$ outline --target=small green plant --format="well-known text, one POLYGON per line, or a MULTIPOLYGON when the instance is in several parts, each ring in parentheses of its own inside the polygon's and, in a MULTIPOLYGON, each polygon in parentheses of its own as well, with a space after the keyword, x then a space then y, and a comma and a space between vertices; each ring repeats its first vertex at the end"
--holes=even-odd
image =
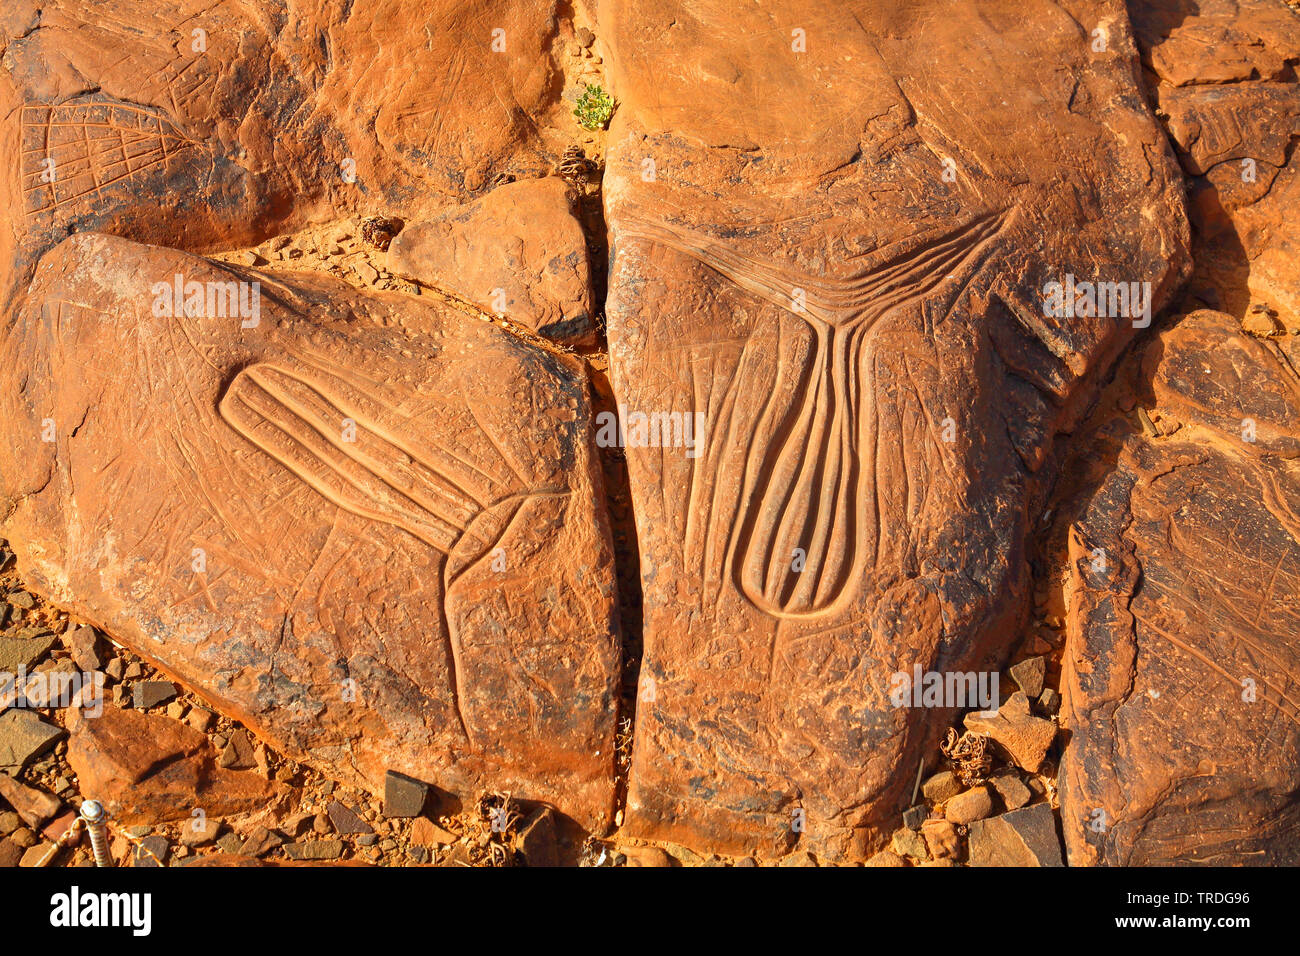
POLYGON ((578 98, 574 114, 581 126, 590 131, 604 129, 613 115, 615 101, 600 86, 587 84, 584 91, 578 98))

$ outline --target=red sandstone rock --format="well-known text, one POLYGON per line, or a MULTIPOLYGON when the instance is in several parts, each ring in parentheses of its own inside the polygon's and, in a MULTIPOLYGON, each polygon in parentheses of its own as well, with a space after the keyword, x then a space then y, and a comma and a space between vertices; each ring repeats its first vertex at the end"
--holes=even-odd
POLYGON ((954 712, 894 708, 887 695, 894 672, 996 669, 1008 633, 1025 612, 1024 517, 1047 474, 1037 475, 1058 430, 1070 427, 1094 394, 1093 383, 1135 331, 1130 319, 1045 317, 1044 286, 1069 274, 1089 280, 1150 282, 1157 308, 1188 267, 1179 173, 1135 82, 1137 58, 1121 5, 994 4, 934 16, 910 5, 807 3, 729 9, 723 30, 713 8, 688 0, 651 6, 627 1, 601 4, 600 31, 618 98, 604 183, 613 254, 607 311, 614 390, 630 414, 655 415, 658 435, 626 449, 639 541, 646 633, 627 821, 633 835, 727 852, 779 855, 796 843, 826 858, 864 858, 884 841, 910 796, 918 765, 954 712), (688 442, 668 425, 697 422, 688 442), (1105 52, 1092 49, 1092 28, 1105 35, 1105 52))
POLYGON ((1196 227, 1195 270, 1191 290, 1201 303, 1245 319, 1252 307, 1268 307, 1286 330, 1300 331, 1300 242, 1292 225, 1300 205, 1300 162, 1291 146, 1300 129, 1300 83, 1296 82, 1293 64, 1300 58, 1300 17, 1280 0, 1211 0, 1193 5, 1157 0, 1135 0, 1130 5, 1143 58, 1154 70, 1148 76, 1171 138, 1188 173, 1193 223, 1196 227))
POLYGON ((39 829, 49 820, 57 814, 61 806, 61 801, 53 795, 37 788, 32 788, 5 774, 0 774, 0 797, 12 807, 27 824, 34 829, 39 829))
POLYGON ((95 623, 279 747, 339 779, 380 789, 389 768, 470 796, 486 788, 510 790, 518 799, 544 800, 594 828, 612 814, 613 734, 619 667, 609 532, 597 508, 602 488, 592 453, 586 387, 573 361, 537 350, 495 327, 448 308, 394 295, 364 296, 325 278, 289 284, 184 254, 90 234, 70 239, 43 259, 21 318, 4 343, 4 372, 26 388, 0 396, 7 443, 32 449, 21 475, 6 469, 4 497, 21 501, 7 523, 7 535, 33 588, 95 623), (248 295, 261 282, 260 312, 222 318, 209 302, 197 316, 158 316, 176 275, 195 283, 232 283, 248 295), (55 441, 39 440, 48 420, 55 441))
POLYGON ((1163 437, 1150 436, 1119 417, 1110 422, 1086 454, 1091 461, 1116 461, 1079 497, 1069 557, 1069 610, 1062 717, 1070 736, 1060 764, 1062 818, 1071 865, 1294 864, 1300 860, 1300 722, 1290 689, 1299 654, 1300 618, 1293 599, 1300 585, 1299 481, 1292 466, 1299 449, 1294 372, 1277 348, 1236 331, 1233 317, 1204 310, 1184 318, 1145 350, 1142 380, 1152 382, 1152 417, 1163 437), (1252 415, 1256 423, 1255 441, 1247 441, 1243 424, 1252 415))
POLYGON ((1038 771, 1056 736, 1056 727, 1051 721, 1032 715, 1029 698, 1023 692, 1017 691, 994 712, 973 712, 966 715, 963 725, 970 731, 986 735, 1007 753, 1016 765, 1031 772, 1038 771))
POLYGON ((389 271, 456 294, 492 314, 497 314, 559 342, 591 342, 594 333, 588 260, 583 229, 574 215, 572 200, 564 180, 552 177, 504 184, 476 202, 448 210, 436 218, 407 224, 389 247, 387 259, 389 271))
POLYGON ((83 798, 101 801, 114 823, 125 826, 191 819, 195 809, 213 817, 262 810, 282 789, 252 773, 224 770, 215 765, 215 756, 206 737, 183 723, 158 714, 147 714, 106 705, 100 718, 83 717, 74 711, 67 760, 76 774, 83 798))

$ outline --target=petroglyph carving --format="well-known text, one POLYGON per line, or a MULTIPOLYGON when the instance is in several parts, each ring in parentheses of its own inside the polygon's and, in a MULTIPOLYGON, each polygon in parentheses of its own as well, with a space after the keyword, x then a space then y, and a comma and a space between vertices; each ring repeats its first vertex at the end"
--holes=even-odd
MULTIPOLYGON (((562 496, 567 491, 522 489, 520 476, 494 442, 498 460, 493 464, 475 464, 469 451, 454 449, 451 435, 439 443, 419 439, 399 412, 381 397, 373 396, 359 377, 317 362, 287 360, 277 363, 258 363, 238 372, 222 398, 218 410, 226 423, 332 503, 358 516, 400 528, 444 555, 443 599, 456 580, 502 540, 525 499, 535 495, 562 496)), ((452 690, 462 731, 473 747, 476 738, 463 702, 464 676, 463 654, 457 622, 446 614, 452 667, 452 690)))
MULTIPOLYGON (((835 613, 854 597, 854 587, 879 554, 880 521, 871 502, 877 430, 872 416, 871 373, 863 356, 874 326, 887 315, 919 303, 947 283, 954 289, 971 281, 1011 213, 987 213, 961 226, 894 245, 851 263, 843 276, 815 276, 774 261, 761 261, 703 233, 667 223, 633 222, 624 229, 625 236, 656 242, 694 258, 742 288, 803 321, 807 330, 788 329, 785 317, 777 321, 774 378, 761 383, 742 366, 731 384, 768 397, 746 441, 741 518, 731 529, 721 556, 736 587, 753 605, 776 618, 806 618, 835 613), (785 340, 807 338, 811 339, 798 349, 785 340), (779 398, 789 393, 794 401, 783 405, 779 398)), ((724 450, 717 445, 734 439, 729 428, 715 429, 706 457, 715 467, 724 450)))
POLYGON ((20 173, 26 215, 38 215, 92 196, 101 197, 103 189, 168 163, 177 153, 197 146, 158 110, 125 104, 90 101, 58 105, 28 105, 21 108, 21 135, 20 173))

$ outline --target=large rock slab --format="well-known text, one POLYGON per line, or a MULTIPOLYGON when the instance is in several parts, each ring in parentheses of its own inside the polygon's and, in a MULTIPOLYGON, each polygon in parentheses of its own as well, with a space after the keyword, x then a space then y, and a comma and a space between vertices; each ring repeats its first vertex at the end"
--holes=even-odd
POLYGON ((1067 647, 1062 677, 1062 721, 1069 733, 1060 768, 1061 809, 1071 865, 1296 864, 1300 859, 1300 719, 1293 683, 1300 659, 1300 615, 1293 600, 1300 586, 1299 407, 1294 368, 1276 344, 1247 336, 1223 313, 1201 311, 1185 317, 1153 342, 1139 358, 1149 428, 1121 413, 1081 455, 1095 475, 1074 506, 1069 558, 1067 647))
POLYGON ((6 467, 0 492, 10 508, 5 530, 31 588, 113 635, 283 750, 341 779, 380 789, 390 769, 465 795, 498 788, 520 799, 547 801, 594 829, 609 819, 613 797, 613 742, 619 666, 613 567, 584 379, 575 361, 527 345, 500 329, 451 309, 400 296, 363 296, 330 279, 302 276, 293 285, 177 252, 92 234, 69 239, 42 259, 18 323, 4 335, 0 375, 19 386, 0 397, 6 447, 27 449, 18 472, 6 467), (209 295, 187 314, 166 315, 174 282, 201 283, 209 295), (251 306, 254 282, 260 282, 260 307, 232 315, 211 297, 226 282, 251 306))
POLYGON ((613 253, 607 314, 614 387, 628 417, 625 444, 639 537, 646 633, 627 821, 635 835, 739 853, 778 854, 798 843, 823 858, 865 857, 882 842, 909 798, 918 763, 954 709, 901 710, 887 696, 894 672, 992 670, 1025 606, 1024 521, 1056 432, 1073 424, 1118 349, 1134 335, 1134 316, 1047 316, 1043 297, 1050 281, 1149 282, 1156 309, 1188 267, 1180 175, 1136 84, 1137 56, 1120 3, 986 3, 933 13, 907 4, 805 2, 728 8, 724 30, 716 7, 694 0, 648 5, 624 1, 600 5, 601 34, 620 106, 612 125, 604 186, 613 253))

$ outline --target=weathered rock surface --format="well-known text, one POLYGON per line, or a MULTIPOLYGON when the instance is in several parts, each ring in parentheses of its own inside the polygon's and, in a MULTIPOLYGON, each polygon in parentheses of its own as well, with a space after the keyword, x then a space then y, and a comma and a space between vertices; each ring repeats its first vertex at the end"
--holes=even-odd
POLYGON ((609 534, 602 515, 585 386, 573 363, 451 309, 397 296, 363 296, 324 278, 292 286, 184 254, 89 234, 70 239, 43 259, 22 317, 4 340, 4 375, 26 387, 0 397, 7 442, 33 449, 20 474, 5 471, 4 499, 18 502, 6 531, 33 588, 106 629, 288 753, 378 791, 390 767, 463 794, 505 788, 521 799, 545 800, 595 828, 612 813, 613 734, 619 663, 609 534), (192 283, 263 283, 259 314, 250 320, 198 305, 199 315, 157 316, 157 302, 175 276, 192 283))
POLYGON ((953 711, 894 708, 886 694, 895 671, 996 668, 1004 635, 1024 611, 1024 518, 1054 433, 1077 418, 1098 374, 1135 332, 1130 318, 1046 318, 1043 287, 1070 274, 1090 280, 1150 282, 1157 308, 1188 263, 1179 173, 1135 82, 1137 56, 1119 4, 995 4, 933 16, 909 5, 807 2, 729 10, 725 32, 707 5, 683 0, 667 4, 602 3, 600 32, 621 106, 612 123, 604 186, 613 253, 607 316, 615 393, 630 415, 655 416, 656 431, 628 429, 627 458, 638 529, 646 631, 627 822, 634 835, 769 857, 798 844, 828 858, 864 858, 880 845, 909 799, 917 764, 953 711), (688 441, 667 426, 699 414, 688 441), (1088 31, 1101 23, 1108 49, 1094 53, 1088 31))
POLYGON ((413 6, 403 0, 382 0, 354 9, 345 5, 206 6, 194 0, 171 4, 133 0, 109 10, 96 0, 12 0, 0 16, 5 70, 0 71, 0 108, 14 120, 2 132, 4 154, 20 158, 0 176, 5 208, 15 211, 0 235, 0 260, 18 273, 2 283, 6 295, 24 283, 38 256, 73 231, 98 230, 179 248, 251 245, 280 232, 290 232, 327 209, 349 213, 382 207, 406 220, 478 194, 500 174, 539 175, 548 170, 558 151, 545 146, 540 127, 548 115, 565 113, 557 88, 558 23, 551 9, 518 0, 460 0, 413 6))
POLYGON ((567 343, 591 343, 595 330, 585 234, 575 214, 568 186, 557 176, 502 185, 475 202, 444 211, 437 218, 408 223, 387 249, 389 271, 456 294, 484 310, 525 326, 548 338, 567 343))
POLYGON ((1294 366, 1278 344, 1239 332, 1234 316, 1199 310, 1165 331, 1138 357, 1154 435, 1123 414, 1107 423, 1086 457, 1107 464, 1077 501, 1069 555, 1069 609, 1062 720, 1071 733, 1061 763, 1062 818, 1071 864, 1296 864, 1300 859, 1300 722, 1291 685, 1300 661, 1300 618, 1294 598, 1300 586, 1300 472, 1300 410, 1294 366))
POLYGON ((1252 307, 1267 307, 1287 331, 1300 331, 1300 241, 1293 226, 1300 203, 1300 160, 1293 147, 1300 130, 1300 88, 1294 66, 1300 58, 1300 17, 1281 0, 1208 0, 1194 4, 1164 0, 1130 0, 1130 7, 1151 90, 1190 182, 1190 206, 1195 232, 1195 271, 1190 290, 1203 304, 1245 319, 1252 307))
POLYGON ((252 773, 217 768, 208 738, 181 722, 159 714, 145 714, 106 705, 98 718, 83 717, 75 711, 69 722, 72 732, 68 748, 68 762, 77 775, 83 796, 100 801, 115 822, 123 826, 148 825, 177 820, 191 821, 194 809, 213 817, 264 809, 281 789, 252 773))
POLYGON ((0 714, 0 772, 15 776, 19 775, 30 761, 51 749, 65 734, 63 729, 47 722, 37 713, 23 709, 12 709, 0 714))
POLYGON ((1033 715, 1029 701, 1024 692, 1018 691, 1000 705, 996 712, 973 712, 966 715, 963 722, 967 730, 987 736, 1006 752, 1016 765, 1031 772, 1039 770, 1056 737, 1057 727, 1050 721, 1033 715))
MULTIPOLYGON (((596 23, 618 101, 604 185, 612 251, 608 313, 614 395, 623 410, 644 600, 645 642, 627 812, 631 836, 815 866, 815 858, 950 863, 961 851, 952 822, 917 820, 884 845, 952 708, 898 708, 888 694, 895 673, 996 671, 1027 609, 1025 527, 1061 468, 1056 434, 1075 427, 1143 316, 1045 313, 1048 281, 1150 283, 1153 312, 1188 271, 1182 178, 1147 102, 1156 109, 1191 188, 1194 302, 1202 306, 1133 360, 1143 415, 1117 415, 1087 448, 1071 553, 1061 795, 1072 863, 1300 861, 1293 695, 1300 396, 1300 156, 1300 18, 1280 0, 1129 0, 1055 2, 994 0, 934 14, 908 3, 606 3, 596 23)), ((388 267, 564 343, 590 343, 596 320, 586 243, 562 181, 549 177, 562 146, 547 123, 568 111, 557 59, 565 8, 505 0, 268 6, 12 0, 0 14, 0 144, 14 160, 0 176, 0 434, 16 460, 0 462, 0 513, 31 585, 156 663, 294 757, 373 790, 411 776, 391 799, 394 816, 420 813, 427 783, 464 795, 504 789, 601 829, 611 820, 619 665, 612 562, 585 383, 577 364, 442 306, 350 291, 334 281, 219 266, 190 253, 236 248, 343 216, 381 214, 405 220, 388 267), (173 277, 261 287, 260 315, 158 314, 150 290, 173 277)), ((134 773, 176 798, 257 761, 242 736, 216 761, 166 731, 177 777, 130 763, 113 728, 145 715, 113 713, 99 731, 84 721, 73 748, 100 748, 82 783, 121 791, 134 773)), ((1024 768, 1040 768, 1055 736, 1056 695, 1034 663, 997 718, 971 718, 1024 768)), ((972 863, 1059 863, 1049 806, 1045 803, 970 825, 972 863)), ((35 713, 0 713, 0 766, 15 774, 60 736, 35 713)), ((0 671, 25 666, 49 649, 30 631, 0 638, 0 671)), ((166 686, 126 673, 140 707, 166 702, 166 686)), ((333 859, 342 842, 291 843, 289 857, 333 859)), ((98 668, 93 632, 70 638, 77 666, 98 668)), ((0 852, 34 861, 44 849, 26 829, 0 852)), ((1032 797, 1010 776, 991 781, 1008 809, 1032 797)))
POLYGON ((1060 842, 1056 829, 1055 817, 1050 806, 1043 803, 1034 806, 973 823, 969 832, 969 865, 983 867, 1063 867, 1060 842))

